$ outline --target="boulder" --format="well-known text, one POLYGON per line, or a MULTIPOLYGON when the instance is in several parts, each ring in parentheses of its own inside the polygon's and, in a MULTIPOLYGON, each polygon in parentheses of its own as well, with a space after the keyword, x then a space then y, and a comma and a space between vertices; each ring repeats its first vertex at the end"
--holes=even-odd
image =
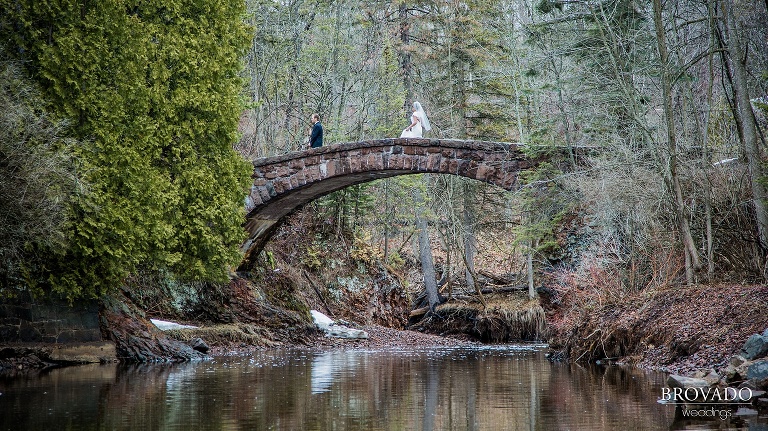
POLYGON ((731 382, 735 381, 742 380, 746 377, 748 365, 752 364, 743 357, 739 355, 734 355, 730 360, 728 365, 723 369, 723 375, 727 382, 731 382))
POLYGON ((754 334, 747 340, 742 350, 742 356, 748 360, 752 360, 764 357, 768 355, 768 338, 762 335, 758 334, 754 334))
POLYGON ((693 378, 705 380, 708 384, 710 386, 716 385, 720 383, 721 377, 713 368, 708 370, 700 370, 694 374, 693 378))
POLYGON ((742 365, 748 361, 743 357, 739 355, 735 355, 730 359, 729 364, 735 366, 733 367, 738 367, 742 365))
POLYGON ((747 369, 747 373, 746 377, 751 380, 756 381, 761 381, 768 378, 768 360, 760 360, 752 363, 747 369))
POLYGON ((122 291, 102 297, 102 308, 99 314, 100 323, 107 338, 114 342, 117 357, 128 362, 178 362, 206 358, 203 354, 194 350, 183 342, 171 338, 144 317, 143 313, 122 291))
POLYGON ((207 353, 210 349, 210 347, 200 338, 194 338, 188 342, 191 348, 204 354, 208 354, 207 353))
POLYGON ((706 388, 710 386, 710 383, 703 379, 689 377, 677 375, 670 375, 667 380, 667 385, 672 388, 706 388))

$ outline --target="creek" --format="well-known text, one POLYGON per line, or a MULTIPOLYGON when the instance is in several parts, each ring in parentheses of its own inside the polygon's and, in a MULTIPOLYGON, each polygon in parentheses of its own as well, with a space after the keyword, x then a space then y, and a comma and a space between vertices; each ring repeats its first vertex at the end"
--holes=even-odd
POLYGON ((36 375, 0 377, 0 430, 415 430, 600 430, 739 429, 752 426, 767 427, 765 419, 732 417, 725 421, 715 418, 684 419, 673 405, 658 404, 667 375, 630 368, 574 365, 547 361, 542 347, 534 344, 453 348, 315 351, 294 349, 259 351, 248 355, 216 357, 210 360, 177 364, 89 365, 50 370, 36 375))

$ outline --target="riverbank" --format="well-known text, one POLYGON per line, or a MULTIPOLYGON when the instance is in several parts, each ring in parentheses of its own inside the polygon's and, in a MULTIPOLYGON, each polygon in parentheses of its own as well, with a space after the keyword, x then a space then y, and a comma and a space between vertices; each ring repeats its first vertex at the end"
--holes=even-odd
MULTIPOLYGON (((390 328, 377 325, 363 325, 355 328, 365 331, 369 338, 361 339, 351 339, 328 337, 320 333, 309 344, 297 344, 282 345, 286 347, 295 347, 322 350, 335 350, 352 349, 363 350, 425 348, 462 347, 469 347, 482 345, 479 343, 465 339, 427 334, 415 331, 390 328)), ((217 345, 211 346, 210 355, 217 356, 244 355, 255 350, 262 350, 266 348, 250 345, 231 345, 217 345)))
POLYGON ((556 354, 574 361, 608 361, 683 375, 691 375, 700 370, 714 369, 721 372, 751 335, 762 333, 768 326, 768 286, 760 285, 717 284, 711 285, 677 286, 612 296, 597 296, 576 290, 552 289, 542 297, 551 331, 550 344, 556 354))

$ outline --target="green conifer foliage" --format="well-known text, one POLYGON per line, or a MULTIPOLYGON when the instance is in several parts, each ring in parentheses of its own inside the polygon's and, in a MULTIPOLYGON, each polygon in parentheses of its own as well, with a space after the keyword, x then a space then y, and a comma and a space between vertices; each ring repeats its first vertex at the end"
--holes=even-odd
POLYGON ((42 85, 51 110, 63 118, 69 118, 82 145, 76 149, 80 172, 90 187, 87 193, 78 194, 73 205, 68 247, 51 259, 49 267, 36 269, 47 274, 54 289, 72 298, 82 295, 97 296, 116 284, 139 266, 169 268, 181 276, 197 279, 223 279, 228 267, 237 263, 237 247, 243 239, 243 200, 250 170, 248 164, 231 149, 237 138, 237 122, 242 109, 241 55, 249 44, 247 28, 243 22, 244 2, 240 0, 89 1, 85 0, 0 0, 0 13, 6 16, 0 31, 15 42, 15 52, 22 56, 42 85))

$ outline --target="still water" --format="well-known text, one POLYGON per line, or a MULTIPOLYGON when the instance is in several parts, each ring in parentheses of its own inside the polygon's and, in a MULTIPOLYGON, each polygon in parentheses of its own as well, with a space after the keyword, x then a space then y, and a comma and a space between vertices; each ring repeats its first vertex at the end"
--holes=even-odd
POLYGON ((581 430, 768 429, 765 420, 754 417, 690 422, 676 417, 674 406, 657 403, 666 375, 631 369, 549 363, 540 346, 520 346, 399 350, 341 350, 326 352, 287 350, 257 352, 249 356, 229 356, 196 363, 122 366, 118 365, 92 365, 53 370, 33 377, 0 378, 0 430, 417 430, 581 430))

